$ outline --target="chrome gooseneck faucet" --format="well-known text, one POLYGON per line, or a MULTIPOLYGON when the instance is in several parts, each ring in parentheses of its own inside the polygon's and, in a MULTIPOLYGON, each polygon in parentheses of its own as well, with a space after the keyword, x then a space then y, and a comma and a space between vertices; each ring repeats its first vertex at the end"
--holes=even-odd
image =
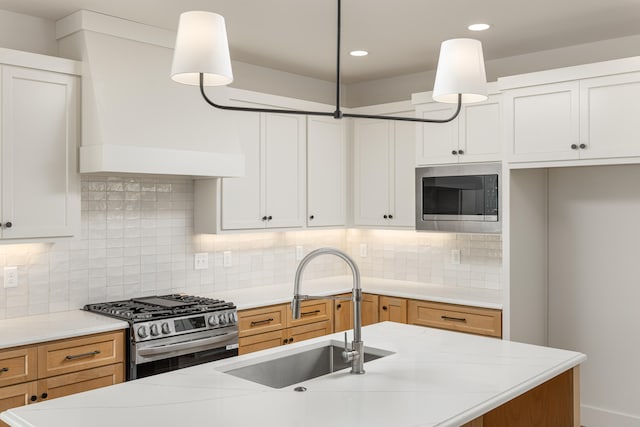
POLYGON ((345 334, 345 348, 341 356, 345 362, 351 362, 351 374, 364 374, 364 345, 361 338, 361 310, 362 294, 359 269, 353 260, 346 254, 338 249, 330 248, 321 248, 310 252, 302 259, 296 271, 294 286, 294 296, 291 306, 293 318, 298 320, 301 316, 300 311, 300 304, 302 300, 321 299, 346 300, 352 300, 354 309, 354 334, 351 349, 347 349, 346 331, 345 334), (300 289, 302 274, 305 268, 310 261, 319 256, 326 254, 335 255, 346 262, 350 268, 353 276, 353 288, 351 297, 312 296, 306 295, 300 295, 300 289))

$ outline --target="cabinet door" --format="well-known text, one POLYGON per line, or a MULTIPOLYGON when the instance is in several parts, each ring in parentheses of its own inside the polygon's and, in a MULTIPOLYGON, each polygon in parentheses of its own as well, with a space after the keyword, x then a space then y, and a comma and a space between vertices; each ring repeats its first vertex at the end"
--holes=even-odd
POLYGON ((379 296, 379 321, 391 321, 401 323, 407 323, 407 300, 402 298, 389 297, 385 296, 379 296))
POLYGON ((394 186, 390 162, 394 155, 392 142, 393 134, 393 127, 390 121, 364 120, 354 122, 354 225, 383 226, 388 224, 388 216, 390 212, 389 195, 394 186))
POLYGON ((71 236, 79 230, 80 204, 79 179, 76 157, 77 150, 79 90, 78 77, 45 71, 7 66, 2 66, 2 173, 2 238, 13 238, 71 236))
POLYGON ((506 91, 503 95, 504 106, 505 142, 507 146, 509 161, 543 161, 577 159, 579 155, 578 149, 571 149, 572 144, 579 145, 579 82, 565 82, 506 91))
POLYGON ((344 129, 344 121, 331 118, 315 117, 308 117, 307 155, 307 226, 311 227, 322 226, 343 226, 346 221, 346 147, 344 129))
POLYGON ((37 379, 37 349, 35 346, 27 347, 17 348, 0 351, 0 387, 4 386, 28 381, 37 379))
POLYGON ((261 114, 242 112, 231 116, 236 124, 242 151, 245 157, 245 173, 243 177, 222 179, 221 214, 221 229, 226 230, 264 228, 267 223, 261 219, 264 215, 264 201, 263 170, 261 142, 261 114))
MULTIPOLYGON (((448 123, 425 123, 418 125, 416 151, 416 163, 419 165, 424 165, 448 163, 458 163, 458 155, 453 153, 458 151, 458 118, 448 123)), ((439 103, 435 103, 418 106, 418 116, 422 118, 439 119, 444 119, 453 115, 457 106, 449 104, 439 103)))
POLYGON ((124 370, 124 365, 121 363, 115 364, 52 377, 38 381, 38 395, 39 401, 48 400, 69 395, 117 384, 123 382, 124 370))
POLYGON ((287 343, 294 343, 330 334, 333 332, 332 323, 329 319, 325 321, 297 326, 287 329, 287 338, 286 336, 287 343))
MULTIPOLYGON (((31 400, 31 396, 35 397, 37 393, 37 382, 35 381, 14 385, 0 388, 0 413, 9 409, 27 405, 31 400)), ((9 426, 3 422, 0 421, 0 427, 9 426)))
MULTIPOLYGON (((334 318, 334 332, 339 332, 351 329, 353 329, 353 305, 351 301, 334 301, 335 305, 334 318)), ((379 314, 378 311, 378 295, 368 294, 364 293, 361 307, 362 325, 364 326, 376 323, 378 323, 379 314)), ((344 294, 339 296, 351 297, 351 294, 344 294)))
POLYGON ((580 150, 580 159, 634 156, 640 156, 640 124, 638 120, 638 112, 640 108, 640 72, 624 74, 584 80, 580 82, 580 142, 586 146, 580 150))
POLYGON ((392 186, 393 190, 390 196, 390 204, 391 208, 389 212, 391 217, 388 222, 390 226, 409 227, 415 227, 415 154, 416 124, 405 122, 394 122, 394 139, 393 143, 394 153, 393 177, 392 186))
POLYGON ((501 95, 492 95, 485 101, 480 103, 468 104, 463 106, 459 119, 459 136, 458 149, 463 153, 458 155, 459 162, 471 162, 500 161, 502 156, 501 147, 501 135, 502 131, 501 122, 501 95))
POLYGON ((302 227, 305 222, 305 147, 306 129, 304 116, 293 115, 264 114, 262 118, 265 173, 264 181, 265 185, 265 214, 270 218, 267 222, 268 227, 277 228, 302 227))

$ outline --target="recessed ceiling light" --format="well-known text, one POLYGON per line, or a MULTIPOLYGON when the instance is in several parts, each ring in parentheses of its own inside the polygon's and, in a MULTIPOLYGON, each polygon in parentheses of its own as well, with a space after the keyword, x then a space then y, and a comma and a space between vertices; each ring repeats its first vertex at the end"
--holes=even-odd
POLYGON ((355 50, 350 52, 350 55, 353 56, 359 57, 368 55, 368 52, 363 50, 355 50))
POLYGON ((479 23, 477 24, 473 24, 468 26, 468 29, 472 31, 484 31, 490 28, 491 27, 489 24, 479 23))

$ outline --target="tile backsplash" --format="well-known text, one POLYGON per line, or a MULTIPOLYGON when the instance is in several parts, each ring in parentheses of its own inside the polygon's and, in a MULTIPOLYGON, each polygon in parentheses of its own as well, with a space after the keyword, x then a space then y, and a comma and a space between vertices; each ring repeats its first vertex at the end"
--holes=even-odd
MULTIPOLYGON (((417 233, 413 231, 368 230, 352 229, 193 235, 193 181, 187 178, 165 177, 86 176, 82 177, 81 231, 79 236, 38 243, 0 245, 0 266, 18 266, 18 288, 0 288, 0 319, 81 308, 86 303, 174 292, 214 295, 215 291, 264 286, 292 282, 297 264, 296 247, 301 245, 305 253, 318 247, 331 246, 350 252, 360 267, 363 276, 436 283, 445 285, 500 289, 501 247, 500 236, 481 235, 417 233), (194 270, 194 253, 208 253, 209 269, 194 270), (451 249, 460 249, 461 261, 459 265, 450 263, 451 249), (223 266, 224 251, 231 251, 231 266, 223 266), (360 257, 360 244, 367 245, 368 257, 360 257)), ((347 274, 347 270, 342 261, 334 257, 323 257, 313 261, 305 271, 305 279, 347 274)))

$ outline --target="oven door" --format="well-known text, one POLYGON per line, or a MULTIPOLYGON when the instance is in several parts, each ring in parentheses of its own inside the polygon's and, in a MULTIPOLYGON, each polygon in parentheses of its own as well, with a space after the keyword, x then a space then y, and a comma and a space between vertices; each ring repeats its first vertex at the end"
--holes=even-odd
POLYGON ((133 356, 135 361, 130 379, 141 378, 157 374, 239 355, 238 354, 238 334, 237 327, 231 327, 214 330, 198 332, 175 337, 165 338, 136 344, 133 356))

